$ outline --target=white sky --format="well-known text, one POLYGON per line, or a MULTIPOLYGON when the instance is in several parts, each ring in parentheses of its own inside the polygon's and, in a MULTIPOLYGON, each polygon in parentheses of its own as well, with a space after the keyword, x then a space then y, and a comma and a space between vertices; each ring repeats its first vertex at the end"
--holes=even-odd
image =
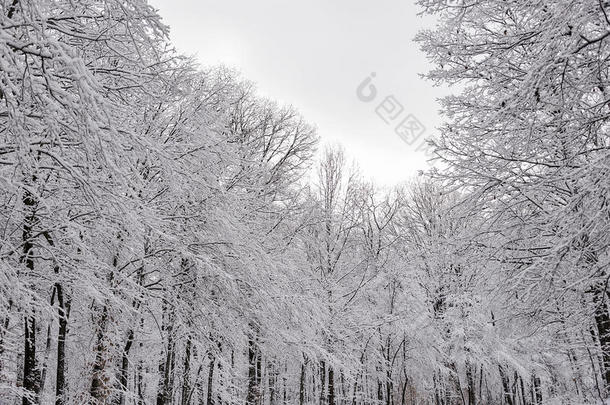
POLYGON ((412 113, 427 129, 424 136, 433 136, 439 123, 437 98, 443 95, 442 91, 418 76, 429 68, 423 54, 412 40, 418 30, 433 25, 432 19, 417 16, 418 10, 411 0, 313 0, 301 1, 269 0, 149 0, 158 9, 165 23, 171 27, 171 39, 178 50, 189 55, 196 55, 202 65, 223 64, 237 68, 248 79, 257 83, 260 93, 280 102, 295 105, 309 122, 316 125, 323 143, 341 143, 349 156, 357 161, 364 176, 386 186, 392 185, 413 175, 419 170, 428 168, 424 154, 404 142, 375 112, 375 108, 387 95, 393 95, 405 107, 395 124, 404 116, 412 113), (377 73, 373 82, 378 91, 377 99, 366 104, 356 97, 356 88, 372 72, 377 73))

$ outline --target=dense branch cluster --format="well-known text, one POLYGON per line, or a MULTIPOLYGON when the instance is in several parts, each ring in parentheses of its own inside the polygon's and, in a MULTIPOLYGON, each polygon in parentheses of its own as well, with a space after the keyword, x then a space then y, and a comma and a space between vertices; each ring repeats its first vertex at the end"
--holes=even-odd
POLYGON ((382 190, 363 180, 339 147, 325 148, 316 163, 317 133, 297 112, 258 95, 253 85, 224 67, 202 69, 173 50, 158 14, 143 0, 0 0, 0 404, 187 404, 224 405, 496 404, 519 405, 597 403, 610 395, 610 316, 608 298, 610 225, 609 76, 610 5, 601 0, 513 0, 469 1, 419 0, 424 11, 438 15, 438 27, 417 37, 436 67, 427 76, 442 83, 458 83, 461 92, 442 101, 447 120, 435 147, 444 169, 393 190, 382 190))

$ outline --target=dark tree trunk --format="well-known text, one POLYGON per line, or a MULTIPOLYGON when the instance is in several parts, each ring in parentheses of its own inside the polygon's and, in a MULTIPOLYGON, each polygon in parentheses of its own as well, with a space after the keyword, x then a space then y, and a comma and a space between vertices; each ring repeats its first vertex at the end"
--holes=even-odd
POLYGON ((183 368, 182 387, 182 399, 181 401, 182 405, 188 405, 189 401, 189 394, 191 389, 190 382, 190 373, 191 351, 191 347, 192 343, 189 335, 186 342, 184 362, 183 368))
POLYGON ((197 398, 196 405, 206 405, 207 397, 206 392, 204 386, 204 382, 208 383, 203 378, 199 378, 199 376, 203 370, 205 365, 201 361, 200 363, 197 375, 198 376, 195 382, 195 390, 192 392, 196 392, 197 398))
POLYGON ((360 371, 359 371, 356 376, 354 383, 352 397, 352 405, 356 405, 357 396, 358 384, 358 380, 360 377, 360 371))
MULTIPOLYGON (((106 369, 109 358, 109 343, 106 334, 110 315, 107 301, 103 307, 101 316, 97 327, 95 353, 96 355, 92 373, 92 380, 90 388, 90 394, 98 403, 105 404, 110 396, 112 387, 110 386, 108 372, 106 369)), ((114 270, 107 275, 108 284, 112 287, 114 283, 114 270)), ((113 257, 112 266, 116 269, 119 258, 118 253, 113 257)), ((123 241, 120 234, 116 236, 119 241, 123 241)))
POLYGON ((66 367, 65 356, 65 346, 68 330, 68 322, 70 307, 70 299, 65 297, 63 288, 61 284, 57 283, 56 288, 58 300, 58 311, 59 323, 57 345, 57 359, 56 382, 56 396, 55 405, 63 405, 66 403, 65 392, 66 381, 65 380, 66 367))
POLYGON ((483 393, 482 395, 483 389, 483 378, 484 374, 483 365, 480 366, 479 381, 479 398, 482 402, 483 397, 483 393))
POLYGON ((123 350, 122 356, 121 367, 118 380, 119 385, 118 389, 120 390, 119 397, 119 401, 118 401, 120 405, 125 405, 125 393, 127 392, 129 364, 129 353, 133 343, 134 339, 134 333, 133 329, 128 330, 128 334, 125 346, 123 350))
POLYGON ((214 405, 213 396, 213 379, 215 364, 215 358, 212 356, 210 359, 208 375, 207 394, 207 405, 214 405))
MULTIPOLYGON (((144 405, 144 397, 143 374, 143 360, 140 358, 138 362, 136 373, 136 377, 137 397, 138 397, 137 401, 137 405, 144 405)), ((144 318, 140 316, 140 326, 139 331, 143 330, 144 324, 144 318)), ((141 354, 143 349, 143 343, 140 339, 139 348, 141 354)))
POLYGON ((527 397, 525 394, 525 388, 523 380, 521 376, 518 377, 519 382, 519 386, 521 398, 522 398, 522 402, 524 405, 528 405, 527 397))
POLYGON ((109 392, 107 385, 108 383, 108 379, 105 373, 107 357, 107 344, 105 336, 108 318, 108 309, 106 305, 104 305, 99 323, 97 329, 95 351, 96 355, 93 367, 92 376, 92 380, 90 388, 90 395, 100 403, 105 403, 109 392))
POLYGON ((260 398, 262 394, 262 355, 260 351, 260 349, 257 341, 256 346, 256 355, 257 353, 256 360, 256 385, 258 389, 259 398, 259 402, 260 402, 260 398))
MULTIPOLYGON (((53 306, 55 295, 57 295, 58 307, 58 317, 59 323, 58 327, 57 350, 56 378, 55 397, 55 405, 62 405, 66 403, 65 392, 65 374, 66 370, 65 355, 65 344, 68 331, 68 323, 70 307, 70 299, 65 292, 63 286, 59 281, 54 284, 51 300, 51 306, 53 306)), ((44 232, 43 234, 50 246, 55 246, 54 240, 49 232, 44 232)), ((60 269, 58 263, 54 267, 54 274, 59 275, 60 269)), ((49 327, 47 350, 50 342, 50 329, 49 327)), ((43 377, 43 385, 44 383, 44 375, 43 377)), ((46 363, 45 370, 46 372, 46 363)))
MULTIPOLYGON (((385 389, 385 399, 386 405, 390 405, 393 403, 393 399, 392 370, 393 362, 391 354, 391 335, 388 335, 386 342, 386 347, 383 354, 385 361, 386 374, 385 389)), ((381 336, 381 330, 380 333, 381 336)))
MULTIPOLYGON (((246 401, 246 405, 255 405, 259 403, 260 391, 260 355, 258 346, 255 336, 250 336, 248 340, 248 389, 246 401)), ((254 331, 252 335, 256 335, 254 331)))
POLYGON ((468 405, 476 405, 476 382, 475 377, 476 371, 476 367, 469 362, 466 362, 466 376, 468 388, 468 405))
MULTIPOLYGON (((219 388, 216 397, 216 405, 223 405, 221 394, 223 391, 223 372, 222 363, 218 361, 217 365, 218 371, 218 376, 219 388)), ((220 350, 221 345, 220 344, 220 343, 218 345, 220 350)), ((232 367, 233 369, 233 364, 232 367)))
POLYGON ((329 367, 328 374, 328 405, 335 405, 335 386, 334 375, 334 371, 333 367, 329 367))
POLYGON ((440 384, 440 374, 435 371, 433 375, 434 395, 434 399, 435 405, 444 405, 444 395, 442 395, 442 390, 440 384))
MULTIPOLYGON (((26 315, 24 321, 24 350, 23 373, 23 388, 31 394, 31 397, 24 396, 22 401, 23 405, 29 405, 38 404, 39 401, 40 379, 36 356, 36 320, 35 311, 31 308, 31 314, 26 315)), ((23 202, 30 214, 24 221, 22 237, 23 243, 23 249, 22 260, 31 274, 34 270, 33 248, 34 246, 32 239, 33 235, 33 227, 37 221, 36 216, 36 200, 27 190, 23 198, 23 202)), ((37 178, 33 177, 34 182, 37 178)))
POLYGON ((38 370, 36 359, 36 320, 34 316, 26 316, 25 321, 25 338, 23 378, 23 387, 33 395, 32 399, 26 396, 23 397, 22 405, 31 405, 38 404, 38 398, 40 383, 40 376, 38 370))
POLYGON ((393 390, 393 385, 391 377, 391 368, 388 368, 386 375, 387 380, 386 383, 386 405, 392 405, 393 403, 393 394, 392 396, 393 390))
POLYGON ((161 379, 161 383, 157 395, 157 405, 165 405, 170 403, 171 398, 173 391, 173 384, 174 361, 175 357, 174 352, 174 343, 171 328, 168 331, 168 335, 165 358, 159 366, 159 372, 161 379))
POLYGON ((160 383, 158 388, 156 402, 157 405, 166 405, 170 403, 173 392, 173 375, 174 371, 175 347, 173 325, 174 327, 174 318, 173 309, 168 309, 166 304, 164 304, 163 313, 164 311, 164 323, 161 330, 166 333, 166 341, 164 353, 165 357, 160 361, 158 370, 159 372, 160 383))
POLYGON ((286 385, 287 380, 286 376, 288 371, 287 369, 287 365, 285 365, 284 370, 284 374, 282 379, 283 383, 283 405, 287 405, 288 396, 287 391, 287 383, 286 385))
POLYGON ((269 362, 268 367, 268 375, 269 397, 269 405, 276 405, 276 390, 277 378, 278 376, 274 366, 273 362, 269 362))
POLYGON ((304 405, 305 401, 305 392, 306 370, 306 359, 304 359, 304 360, 301 364, 301 369, 299 387, 299 405, 304 405))
POLYGON ((339 402, 341 404, 343 404, 343 402, 347 397, 347 393, 345 377, 343 372, 342 370, 340 374, 341 388, 341 398, 339 402))
POLYGON ((610 318, 608 310, 605 288, 604 284, 599 284, 594 288, 593 300, 596 307, 595 314, 595 321, 597 329, 597 335, 602 355, 604 390, 606 393, 610 391, 610 318))

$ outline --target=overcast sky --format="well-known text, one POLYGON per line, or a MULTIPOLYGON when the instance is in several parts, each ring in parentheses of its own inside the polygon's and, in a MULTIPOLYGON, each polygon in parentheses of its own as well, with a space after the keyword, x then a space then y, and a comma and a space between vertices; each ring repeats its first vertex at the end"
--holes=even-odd
MULTIPOLYGON (((364 176, 384 185, 393 185, 428 167, 424 152, 416 151, 420 139, 409 145, 394 132, 395 127, 411 113, 426 129, 422 136, 433 136, 439 123, 437 98, 444 93, 417 75, 430 68, 423 54, 412 40, 418 30, 433 25, 432 20, 417 16, 418 10, 411 0, 381 0, 377 1, 351 0, 310 0, 301 2, 280 0, 151 0, 171 29, 171 37, 178 50, 190 55, 196 55, 202 65, 223 64, 237 68, 244 77, 257 83, 260 93, 283 103, 291 104, 298 108, 308 121, 317 126, 323 143, 341 143, 350 157, 357 161, 364 176), (377 90, 377 97, 368 103, 357 98, 356 89, 373 71, 376 75, 372 82, 377 90), (376 107, 388 96, 394 95, 395 102, 383 104, 390 111, 394 105, 392 116, 385 115, 389 124, 375 113, 376 107), (400 110, 396 102, 405 107, 397 116, 400 110)), ((406 121, 411 126, 412 118, 406 121)))

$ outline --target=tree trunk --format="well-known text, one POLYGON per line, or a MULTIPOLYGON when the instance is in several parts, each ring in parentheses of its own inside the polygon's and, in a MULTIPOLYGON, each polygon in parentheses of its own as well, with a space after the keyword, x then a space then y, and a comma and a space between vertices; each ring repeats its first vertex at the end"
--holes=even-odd
POLYGON ((106 370, 107 353, 106 330, 108 318, 108 309, 106 305, 104 305, 99 323, 97 329, 95 351, 96 355, 92 373, 92 380, 90 388, 90 395, 99 403, 105 404, 110 391, 109 387, 107 387, 108 379, 105 374, 106 370))
POLYGON ((25 321, 25 345, 24 352, 23 375, 23 387, 33 395, 33 399, 27 396, 23 397, 22 405, 31 405, 38 404, 39 398, 38 398, 40 383, 40 376, 38 372, 38 368, 36 358, 36 320, 34 316, 26 316, 25 321))
POLYGON ((610 391, 610 317, 608 311, 605 288, 603 284, 596 285, 594 290, 593 301, 596 306, 594 317, 597 329, 597 334, 602 355, 603 372, 602 373, 604 384, 604 392, 607 393, 610 391))
MULTIPOLYGON (((216 401, 217 401, 215 405, 223 405, 223 403, 221 393, 223 392, 224 388, 223 389, 224 384, 223 380, 224 376, 224 372, 221 361, 217 363, 217 365, 218 370, 217 377, 219 388, 217 391, 216 397, 216 401)), ((219 342, 218 344, 219 350, 221 346, 219 342)), ((232 368, 233 370, 233 365, 232 368)))
MULTIPOLYGON (((136 373, 136 377, 137 395, 138 399, 137 400, 137 405, 144 405, 144 397, 143 374, 143 361, 141 357, 138 362, 136 373)), ((140 316, 140 325, 139 330, 142 331, 144 326, 144 318, 140 316)), ((139 347, 139 352, 143 354, 143 343, 140 338, 139 347)))
POLYGON ((65 375, 66 370, 65 363, 65 346, 68 329, 68 322, 70 307, 70 299, 65 297, 63 288, 61 284, 57 283, 56 288, 58 300, 58 310, 59 324, 57 344, 57 359, 56 382, 56 396, 55 405, 63 405, 66 403, 65 392, 65 384, 66 386, 65 375))
POLYGON ((182 388, 182 399, 181 401, 182 405, 188 405, 189 399, 189 394, 191 389, 190 384, 190 371, 191 351, 191 347, 192 343, 189 335, 186 342, 184 363, 183 367, 182 388))
POLYGON ((214 405, 213 396, 213 379, 215 364, 215 358, 211 355, 210 359, 208 375, 207 394, 207 405, 214 405))
POLYGON ((165 405, 170 403, 171 398, 173 391, 173 381, 174 361, 175 357, 174 352, 174 343, 171 329, 169 329, 167 345, 166 346, 166 352, 165 359, 160 364, 159 369, 159 373, 161 380, 160 386, 157 393, 157 405, 165 405))
POLYGON ((358 384, 358 380, 360 377, 360 372, 359 370, 354 381, 353 391, 352 396, 352 405, 356 405, 357 395, 358 384))
MULTIPOLYGON (((24 321, 24 349, 23 372, 23 388, 29 392, 31 396, 23 396, 22 405, 28 405, 39 404, 40 376, 36 356, 36 319, 34 309, 31 309, 31 314, 26 314, 24 321)), ((33 235, 33 227, 37 221, 35 212, 36 201, 29 191, 25 191, 23 199, 23 204, 31 214, 24 221, 22 237, 23 243, 23 249, 22 260, 31 274, 34 270, 33 247, 34 247, 32 239, 33 235)), ((34 182, 36 177, 33 177, 34 182)))
POLYGON ((304 405, 305 401, 305 391, 306 369, 306 360, 304 360, 301 364, 300 382, 299 385, 299 405, 304 405))
POLYGON ((468 405, 476 405, 476 379, 475 381, 476 367, 472 363, 468 362, 466 364, 466 375, 468 390, 468 405))
POLYGON ((246 405, 258 405, 260 394, 260 356, 257 342, 255 336, 250 336, 248 340, 248 389, 246 401, 246 405))
POLYGON ((341 386, 341 400, 340 398, 339 404, 343 405, 345 398, 347 398, 347 391, 345 377, 342 369, 340 376, 341 386))
POLYGON ((526 397, 525 393, 525 389, 523 380, 521 376, 518 377, 519 383, 519 388, 522 401, 522 402, 524 405, 528 405, 527 397, 526 397))
POLYGON ((434 401, 435 405, 443 405, 444 403, 444 397, 442 394, 440 384, 440 374, 435 371, 434 372, 433 376, 434 394, 434 401))
POLYGON ((329 367, 328 374, 328 405, 335 405, 335 390, 334 375, 334 371, 333 367, 329 367))
POLYGON ((156 404, 159 405, 166 405, 170 403, 173 392, 173 380, 175 352, 174 332, 173 330, 174 318, 173 309, 168 309, 166 304, 164 304, 163 313, 164 311, 164 324, 161 331, 166 332, 166 343, 164 352, 165 356, 160 362, 158 367, 160 381, 157 393, 156 404))
POLYGON ((479 397, 482 402, 483 397, 483 393, 482 395, 483 389, 483 380, 484 372, 483 365, 480 366, 479 381, 479 397))
POLYGON ((268 375, 269 397, 269 405, 276 405, 276 385, 278 376, 274 366, 273 362, 269 362, 267 368, 268 366, 268 375))
POLYGON ((284 371, 282 379, 283 395, 283 405, 287 405, 288 396, 287 391, 287 372, 288 374, 287 364, 285 363, 284 367, 284 371))
POLYGON ((386 384, 386 405, 392 405, 393 403, 393 386, 391 372, 391 368, 388 367, 388 369, 386 373, 386 379, 387 377, 386 384))
POLYGON ((134 339, 134 333, 133 329, 128 330, 128 334, 125 346, 123 350, 122 356, 121 367, 118 380, 119 384, 119 401, 118 401, 120 405, 125 405, 125 394, 128 390, 128 382, 129 360, 129 353, 133 343, 134 339))

